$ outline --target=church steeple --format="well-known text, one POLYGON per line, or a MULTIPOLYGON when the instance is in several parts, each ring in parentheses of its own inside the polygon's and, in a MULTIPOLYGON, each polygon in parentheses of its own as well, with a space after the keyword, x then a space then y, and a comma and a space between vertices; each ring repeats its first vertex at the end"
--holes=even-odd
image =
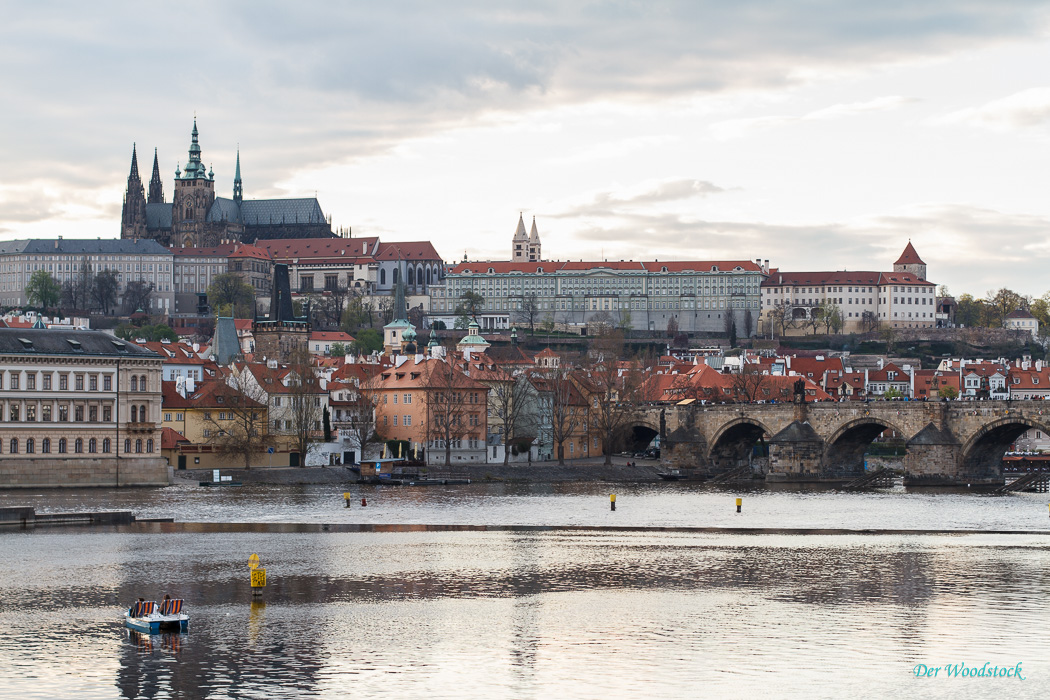
POLYGON ((234 201, 240 204, 243 198, 243 194, 241 174, 239 154, 239 147, 237 148, 236 167, 233 190, 233 197, 234 201))
POLYGON ((519 221, 512 239, 512 253, 511 262, 521 262, 529 260, 529 240, 523 219, 523 215, 519 212, 519 221))
POLYGON ((148 194, 147 203, 152 204, 164 202, 163 186, 160 174, 157 150, 155 147, 155 154, 148 194))
POLYGON ((145 207, 146 203, 144 189, 139 174, 137 160, 137 149, 134 143, 129 177, 122 210, 121 231, 121 238, 136 239, 145 237, 146 227, 145 207))

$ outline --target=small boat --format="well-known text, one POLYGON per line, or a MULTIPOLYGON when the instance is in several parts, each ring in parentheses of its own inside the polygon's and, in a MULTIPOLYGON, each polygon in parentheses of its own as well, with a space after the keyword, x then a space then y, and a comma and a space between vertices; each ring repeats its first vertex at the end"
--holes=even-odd
POLYGON ((130 629, 147 634, 155 634, 163 632, 187 632, 189 616, 182 612, 184 600, 180 599, 167 599, 160 607, 154 601, 138 601, 125 614, 125 626, 130 629))
POLYGON ((671 470, 667 472, 659 473, 658 474, 659 477, 665 480, 672 481, 681 480, 685 478, 679 470, 671 470))

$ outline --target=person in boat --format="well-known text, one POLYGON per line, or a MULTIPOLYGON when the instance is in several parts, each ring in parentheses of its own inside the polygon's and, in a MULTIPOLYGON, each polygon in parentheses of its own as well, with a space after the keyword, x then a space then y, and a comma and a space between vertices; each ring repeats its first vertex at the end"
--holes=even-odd
POLYGON ((142 607, 144 602, 144 598, 140 597, 138 599, 129 610, 129 615, 132 617, 139 617, 141 613, 142 607))

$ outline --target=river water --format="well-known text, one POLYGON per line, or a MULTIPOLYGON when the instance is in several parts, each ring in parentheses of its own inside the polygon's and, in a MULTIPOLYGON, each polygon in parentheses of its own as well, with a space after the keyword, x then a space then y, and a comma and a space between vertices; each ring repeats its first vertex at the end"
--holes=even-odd
POLYGON ((844 493, 819 488, 757 488, 741 491, 686 485, 492 485, 434 488, 350 488, 352 508, 345 508, 341 489, 319 486, 210 489, 190 487, 79 492, 0 492, 0 505, 32 505, 39 511, 130 509, 139 517, 174 517, 177 522, 102 528, 66 528, 0 532, 0 695, 17 698, 212 698, 327 697, 451 698, 792 697, 1045 697, 1050 691, 1050 522, 1045 493, 993 497, 960 491, 844 493), (121 628, 122 609, 138 596, 159 600, 166 593, 186 599, 191 619, 188 635, 138 636, 121 628), (752 534, 686 531, 690 527, 972 530, 969 534, 752 534), (946 665, 983 666, 1021 668, 1024 679, 950 676, 946 665), (269 578, 261 602, 252 602, 246 558, 258 552, 269 578), (548 530, 446 531, 426 524, 556 526, 548 530), (358 523, 417 525, 402 531, 343 532, 338 527, 358 523), (915 677, 919 665, 940 668, 936 677, 915 677), (618 510, 610 512, 608 495, 615 488, 618 510))

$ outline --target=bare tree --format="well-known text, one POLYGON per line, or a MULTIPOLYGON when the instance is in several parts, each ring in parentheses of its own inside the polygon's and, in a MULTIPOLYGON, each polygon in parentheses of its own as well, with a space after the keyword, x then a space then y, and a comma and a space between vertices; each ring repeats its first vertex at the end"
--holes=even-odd
POLYGON ((793 305, 786 301, 777 301, 769 312, 769 316, 773 325, 773 329, 776 335, 783 336, 786 330, 794 326, 794 309, 793 305))
POLYGON ((232 459, 243 459, 244 469, 251 469, 251 459, 260 455, 269 447, 274 446, 274 437, 269 430, 266 394, 258 385, 235 379, 233 387, 221 382, 214 382, 215 389, 213 395, 215 410, 204 413, 204 422, 210 426, 211 437, 206 441, 218 450, 220 455, 232 459))
POLYGON ((876 313, 869 310, 862 313, 862 326, 866 332, 873 332, 879 328, 879 321, 876 313))
POLYGON ((770 376, 762 371, 760 367, 754 364, 745 363, 742 367, 740 373, 731 375, 733 391, 736 399, 751 403, 762 399, 770 387, 771 381, 770 376))
POLYGON ((515 377, 506 374, 505 378, 491 382, 483 382, 490 388, 488 401, 497 424, 496 426, 502 436, 504 447, 503 465, 508 464, 511 445, 515 439, 523 437, 535 437, 535 424, 527 410, 531 391, 529 383, 521 376, 515 377))
POLYGON ((564 465, 565 451, 565 444, 575 438, 587 415, 587 403, 570 377, 570 370, 565 367, 547 368, 534 382, 540 394, 540 414, 550 429, 552 445, 556 450, 559 465, 564 465))
POLYGON ((365 448, 368 444, 382 441, 376 431, 375 410, 378 403, 378 387, 380 379, 380 373, 375 373, 352 391, 348 406, 344 407, 344 416, 336 421, 336 426, 339 430, 341 436, 348 436, 363 458, 365 448))
POLYGON ((482 411, 487 410, 485 388, 465 375, 452 361, 433 357, 424 363, 424 384, 426 388, 427 425, 426 430, 428 442, 437 447, 445 449, 445 466, 451 466, 451 454, 453 447, 461 447, 463 438, 480 437, 483 441, 482 420, 482 411))
POLYGON ((518 321, 528 325, 531 336, 535 334, 535 327, 541 312, 541 306, 536 294, 532 293, 524 297, 521 302, 521 308, 515 312, 515 316, 518 321))
POLYGON ((308 351, 304 347, 293 351, 289 357, 288 397, 290 404, 286 414, 291 423, 291 431, 293 446, 300 456, 300 466, 305 466, 310 446, 321 439, 322 399, 324 392, 320 389, 319 382, 308 351))
POLYGON ((578 374, 578 385, 588 400, 588 427, 603 440, 604 465, 611 465, 612 454, 636 414, 642 375, 632 367, 622 367, 619 361, 623 354, 624 344, 622 333, 610 332, 594 340, 591 356, 597 358, 586 369, 582 377, 578 374))
POLYGON ((151 296, 154 289, 154 284, 136 280, 130 281, 126 284, 123 297, 123 307, 124 313, 129 315, 141 310, 148 313, 150 309, 151 296))
POLYGON ((91 295, 94 279, 87 262, 83 262, 74 278, 62 283, 62 305, 67 309, 72 309, 82 311, 87 311, 91 309, 91 295))
POLYGON ((91 286, 90 295, 96 308, 100 310, 103 315, 108 316, 111 310, 115 305, 119 288, 119 283, 115 271, 106 269, 96 275, 91 286))

